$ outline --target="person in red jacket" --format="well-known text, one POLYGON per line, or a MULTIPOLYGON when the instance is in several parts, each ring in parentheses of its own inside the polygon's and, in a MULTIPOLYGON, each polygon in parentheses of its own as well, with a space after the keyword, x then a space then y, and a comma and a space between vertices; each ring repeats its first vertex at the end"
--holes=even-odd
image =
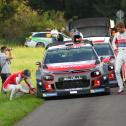
POLYGON ((32 84, 30 77, 31 77, 31 73, 30 70, 26 69, 25 70, 15 73, 11 74, 6 80, 3 85, 3 90, 6 92, 10 92, 8 91, 12 92, 10 94, 10 100, 12 100, 18 92, 28 93, 33 94, 35 93, 35 89, 32 84), (27 85, 21 84, 22 80, 24 80, 26 84, 27 85))

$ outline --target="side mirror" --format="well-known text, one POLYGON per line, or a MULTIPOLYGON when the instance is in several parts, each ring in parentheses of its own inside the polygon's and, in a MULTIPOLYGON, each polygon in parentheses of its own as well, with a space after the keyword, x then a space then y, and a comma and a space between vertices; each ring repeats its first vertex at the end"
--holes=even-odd
POLYGON ((101 60, 103 61, 101 62, 105 63, 109 63, 110 61, 110 57, 108 57, 101 60))

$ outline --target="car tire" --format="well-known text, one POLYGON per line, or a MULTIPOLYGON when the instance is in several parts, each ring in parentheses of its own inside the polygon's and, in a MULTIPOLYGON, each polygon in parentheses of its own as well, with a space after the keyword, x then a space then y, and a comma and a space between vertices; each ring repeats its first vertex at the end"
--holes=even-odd
POLYGON ((111 88, 107 87, 105 93, 105 95, 110 95, 111 94, 110 89, 111 88))
POLYGON ((36 45, 36 47, 45 47, 45 44, 41 42, 38 42, 36 45))
POLYGON ((42 96, 41 87, 37 85, 37 92, 36 93, 37 97, 41 98, 42 96))

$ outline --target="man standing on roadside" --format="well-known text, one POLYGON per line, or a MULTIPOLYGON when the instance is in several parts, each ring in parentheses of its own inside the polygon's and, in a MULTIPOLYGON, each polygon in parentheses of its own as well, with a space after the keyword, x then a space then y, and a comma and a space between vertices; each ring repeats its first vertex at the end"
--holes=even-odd
POLYGON ((116 58, 115 71, 116 76, 119 88, 118 93, 120 93, 124 91, 124 87, 123 82, 121 75, 121 70, 123 62, 124 63, 126 63, 126 33, 125 24, 121 22, 119 23, 118 23, 116 27, 118 32, 116 33, 115 33, 112 43, 114 50, 117 56, 116 58))
POLYGON ((0 74, 2 81, 1 91, 4 91, 2 90, 3 84, 7 78, 11 73, 10 67, 12 56, 11 51, 12 49, 5 47, 7 46, 3 46, 1 47, 0 60, 0 74))
POLYGON ((51 35, 52 35, 53 42, 57 42, 59 34, 58 30, 55 28, 54 27, 51 31, 51 35))

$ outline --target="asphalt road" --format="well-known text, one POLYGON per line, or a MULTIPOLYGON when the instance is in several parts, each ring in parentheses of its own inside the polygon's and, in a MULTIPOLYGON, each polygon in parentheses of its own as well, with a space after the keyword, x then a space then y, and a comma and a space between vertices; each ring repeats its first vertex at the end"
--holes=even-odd
POLYGON ((126 124, 126 93, 119 95, 116 93, 117 89, 112 89, 112 93, 111 95, 101 96, 96 96, 88 97, 90 96, 85 97, 73 98, 53 100, 49 100, 44 103, 44 105, 43 105, 38 108, 33 112, 23 119, 18 123, 14 126, 125 126, 126 124))

